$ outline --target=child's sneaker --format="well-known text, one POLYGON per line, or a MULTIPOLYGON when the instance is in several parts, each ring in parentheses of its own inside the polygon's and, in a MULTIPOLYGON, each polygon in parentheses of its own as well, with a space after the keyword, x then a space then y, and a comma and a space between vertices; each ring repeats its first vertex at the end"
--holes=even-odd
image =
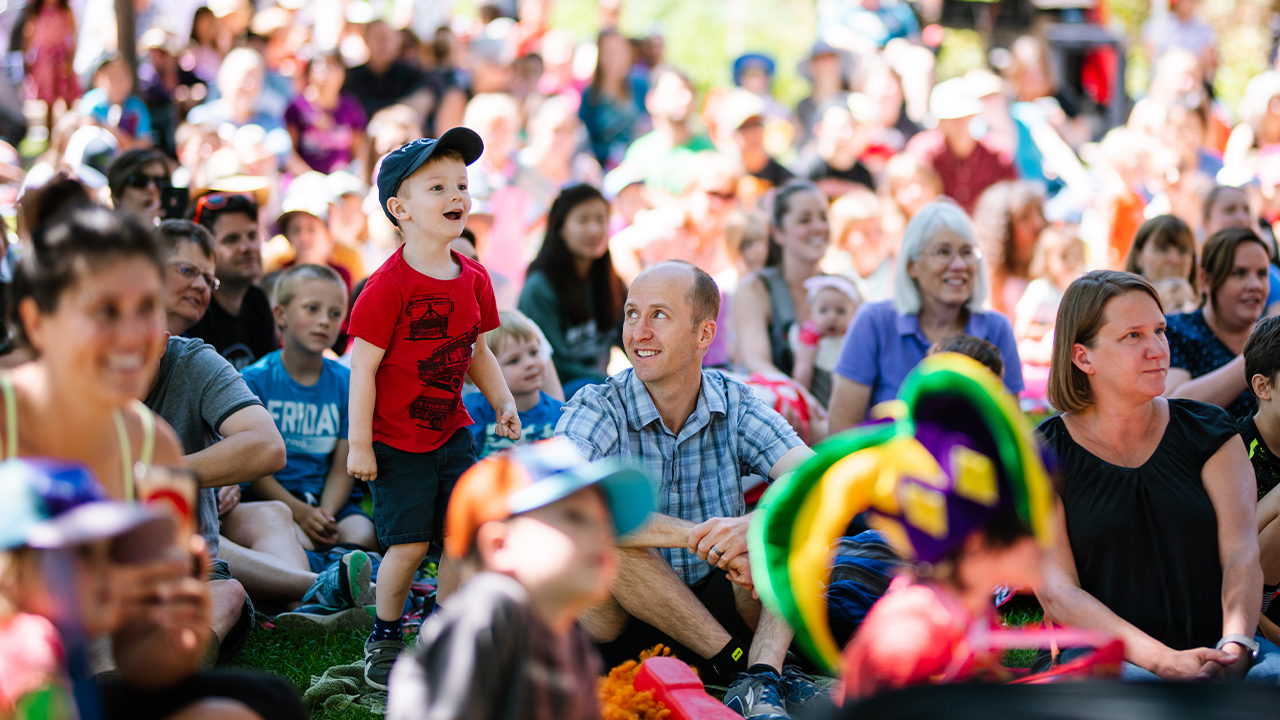
POLYGON ((791 720, 785 706, 782 679, 774 670, 765 672, 753 673, 743 672, 727 690, 724 696, 724 704, 748 720, 791 720))
POLYGON ((405 643, 400 639, 382 640, 370 640, 365 643, 364 676, 365 682, 373 688, 386 691, 390 673, 396 660, 405 647, 405 643))
POLYGON ((316 605, 334 610, 353 608, 360 609, 375 603, 375 590, 371 582, 372 564, 367 554, 361 550, 355 550, 345 554, 338 562, 334 563, 318 574, 313 585, 303 598, 303 605, 316 605))

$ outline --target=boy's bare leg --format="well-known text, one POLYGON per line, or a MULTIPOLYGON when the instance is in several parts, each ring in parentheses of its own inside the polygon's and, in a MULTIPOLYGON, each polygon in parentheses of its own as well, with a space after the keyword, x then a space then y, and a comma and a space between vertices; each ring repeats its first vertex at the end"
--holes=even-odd
POLYGON ((377 617, 384 621, 398 621, 401 617, 405 602, 409 594, 414 574, 426 555, 429 543, 416 543, 393 545, 385 551, 379 570, 376 598, 377 617))
POLYGON ((444 552, 438 565, 436 603, 440 603, 454 593, 461 584, 461 572, 460 563, 444 552))
POLYGON ((377 542, 373 522, 363 515, 352 515, 342 520, 338 523, 339 542, 350 543, 375 552, 379 547, 377 542))
POLYGON ((299 540, 299 532, 288 507, 284 503, 276 501, 242 503, 222 518, 221 534, 242 547, 278 558, 288 567, 304 571, 310 571, 310 564, 304 547, 299 540))

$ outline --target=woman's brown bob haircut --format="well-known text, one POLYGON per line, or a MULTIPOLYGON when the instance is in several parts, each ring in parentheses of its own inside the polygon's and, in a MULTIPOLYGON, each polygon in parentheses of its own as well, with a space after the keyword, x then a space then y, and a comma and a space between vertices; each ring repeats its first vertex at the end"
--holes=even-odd
POLYGON ((1106 306, 1114 298, 1133 292, 1145 292, 1163 313, 1163 309, 1156 291, 1148 281, 1135 273, 1107 270, 1096 270, 1088 273, 1073 282, 1066 291, 1058 308, 1048 390, 1048 399, 1053 407, 1065 413, 1082 411, 1095 404, 1088 376, 1073 364, 1072 357, 1073 349, 1076 344, 1092 347, 1097 334, 1107 321, 1106 306))
POLYGON ((1200 264, 1206 286, 1200 302, 1202 308, 1207 301, 1217 311, 1216 294, 1231 276, 1238 248, 1244 243, 1253 242, 1261 246, 1269 259, 1272 255, 1270 248, 1252 229, 1235 227, 1222 229, 1209 237, 1204 246, 1200 264))
POLYGON ((1138 265, 1138 258, 1147 244, 1152 242, 1156 243, 1156 248, 1161 250, 1173 247, 1179 247, 1188 251, 1192 259, 1190 272, 1187 279, 1194 292, 1199 293, 1198 274, 1196 263, 1196 245, 1194 233, 1184 221, 1174 215, 1161 215, 1145 221, 1137 231, 1125 263, 1125 270, 1130 273, 1141 275, 1138 265))

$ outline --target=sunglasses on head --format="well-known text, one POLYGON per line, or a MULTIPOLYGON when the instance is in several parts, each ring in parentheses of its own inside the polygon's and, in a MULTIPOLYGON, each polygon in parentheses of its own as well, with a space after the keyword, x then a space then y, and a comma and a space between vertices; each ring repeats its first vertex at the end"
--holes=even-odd
POLYGON ((236 193, 210 193, 200 197, 197 201, 193 219, 195 223, 199 224, 204 210, 207 209, 215 211, 220 210, 226 207, 233 198, 242 198, 247 201, 250 205, 257 206, 251 195, 236 193))
POLYGON ((125 186, 136 189, 144 189, 153 183, 159 189, 167 186, 171 183, 167 175, 152 175, 142 172, 137 172, 128 176, 124 182, 125 186))

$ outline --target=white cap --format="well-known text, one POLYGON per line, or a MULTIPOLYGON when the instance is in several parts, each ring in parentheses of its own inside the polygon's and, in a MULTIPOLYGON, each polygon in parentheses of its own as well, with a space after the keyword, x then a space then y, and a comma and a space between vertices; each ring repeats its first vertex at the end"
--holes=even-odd
POLYGON ((929 112, 936 120, 957 119, 974 116, 982 112, 982 105, 969 91, 963 78, 954 78, 937 84, 932 90, 929 105, 929 112))

